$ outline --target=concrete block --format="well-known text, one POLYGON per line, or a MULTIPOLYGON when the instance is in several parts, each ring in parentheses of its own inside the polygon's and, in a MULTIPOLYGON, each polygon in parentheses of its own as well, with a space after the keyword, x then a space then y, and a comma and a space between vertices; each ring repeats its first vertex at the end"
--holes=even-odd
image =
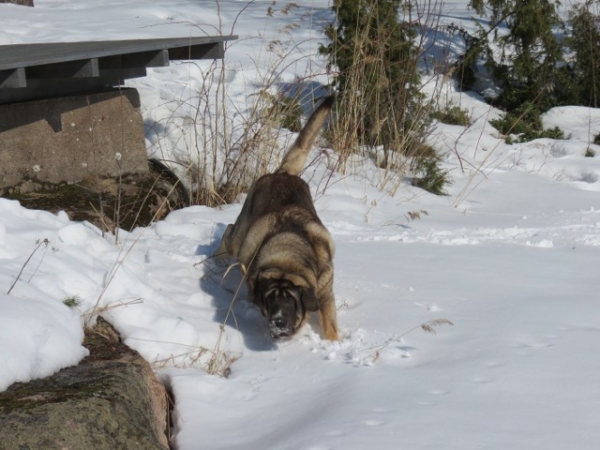
POLYGON ((134 89, 115 89, 97 93, 0 105, 0 193, 9 188, 25 191, 47 184, 74 183, 90 177, 117 177, 122 174, 149 172, 145 146, 143 121, 139 108, 140 104, 138 91, 134 89))

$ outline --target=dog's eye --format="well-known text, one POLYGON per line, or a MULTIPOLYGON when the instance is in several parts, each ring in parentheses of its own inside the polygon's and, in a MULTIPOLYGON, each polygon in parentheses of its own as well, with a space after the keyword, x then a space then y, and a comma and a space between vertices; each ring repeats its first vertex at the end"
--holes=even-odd
POLYGON ((292 304, 297 305, 299 301, 299 297, 290 293, 288 293, 285 297, 286 301, 292 304))

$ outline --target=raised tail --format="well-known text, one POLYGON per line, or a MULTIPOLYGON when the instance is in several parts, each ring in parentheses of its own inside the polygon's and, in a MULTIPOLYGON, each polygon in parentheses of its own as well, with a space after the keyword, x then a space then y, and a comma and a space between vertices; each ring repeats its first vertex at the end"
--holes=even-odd
POLYGON ((276 173, 285 173, 298 176, 303 167, 307 157, 320 129, 325 121, 332 108, 335 97, 332 95, 325 98, 316 110, 312 114, 296 140, 284 157, 282 162, 276 173))

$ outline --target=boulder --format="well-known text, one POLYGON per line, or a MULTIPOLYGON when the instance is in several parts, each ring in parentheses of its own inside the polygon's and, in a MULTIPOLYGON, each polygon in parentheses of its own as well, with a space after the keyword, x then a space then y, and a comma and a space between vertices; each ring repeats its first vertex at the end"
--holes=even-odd
POLYGON ((16 383, 0 394, 0 450, 76 450, 83 449, 106 450, 165 450, 169 448, 166 432, 168 408, 167 395, 163 386, 156 378, 151 367, 138 353, 121 343, 117 332, 100 317, 96 326, 87 332, 84 344, 91 354, 78 365, 64 369, 49 377, 25 383, 16 383))
POLYGON ((12 3, 14 4, 28 6, 32 7, 35 5, 34 4, 33 0, 0 0, 0 3, 12 3))

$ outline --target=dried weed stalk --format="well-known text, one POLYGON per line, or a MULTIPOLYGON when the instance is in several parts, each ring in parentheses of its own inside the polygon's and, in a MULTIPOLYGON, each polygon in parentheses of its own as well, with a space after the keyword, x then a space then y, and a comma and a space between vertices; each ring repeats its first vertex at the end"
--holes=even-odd
POLYGON ((376 362, 380 357, 382 351, 390 345, 396 342, 398 342, 404 337, 410 333, 420 328, 427 333, 435 335, 437 334, 435 328, 440 326, 447 325, 453 326, 453 324, 450 320, 446 319, 435 319, 416 326, 410 329, 399 336, 396 337, 389 340, 384 344, 379 347, 374 351, 361 360, 361 363, 365 363, 372 364, 376 362))

